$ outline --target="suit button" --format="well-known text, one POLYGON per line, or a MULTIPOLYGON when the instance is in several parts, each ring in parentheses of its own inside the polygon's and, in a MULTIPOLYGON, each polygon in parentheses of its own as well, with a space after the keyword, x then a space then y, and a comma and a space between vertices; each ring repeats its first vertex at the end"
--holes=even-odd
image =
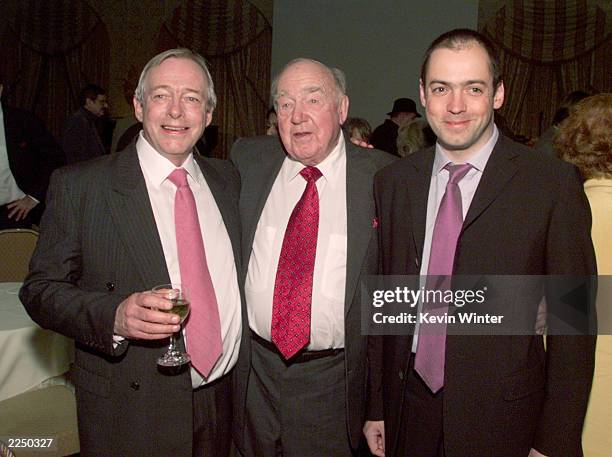
POLYGON ((400 370, 398 374, 400 380, 403 380, 404 376, 403 371, 400 370))
POLYGON ((106 285, 107 290, 110 292, 114 291, 115 290, 115 286, 113 282, 107 282, 106 285))
POLYGON ((133 381, 130 385, 130 388, 136 391, 139 390, 140 386, 138 382, 137 381, 133 381))

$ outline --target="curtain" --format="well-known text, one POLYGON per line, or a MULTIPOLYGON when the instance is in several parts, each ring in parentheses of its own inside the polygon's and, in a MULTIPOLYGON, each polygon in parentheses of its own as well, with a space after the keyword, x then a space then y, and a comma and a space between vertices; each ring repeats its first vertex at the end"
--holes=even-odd
POLYGON ((216 157, 226 158, 235 139, 242 136, 252 136, 265 132, 265 117, 268 106, 270 78, 272 29, 262 14, 246 0, 184 0, 174 11, 171 18, 163 25, 159 36, 158 47, 159 51, 176 47, 187 47, 203 55, 208 62, 218 98, 218 104, 213 116, 212 124, 218 127, 218 142, 211 154, 216 157))
POLYGON ((549 125, 561 99, 572 90, 584 90, 590 92, 612 91, 612 70, 611 66, 612 24, 607 0, 555 0, 551 1, 531 0, 498 1, 497 10, 482 27, 482 31, 491 39, 498 50, 506 92, 506 100, 500 111, 514 132, 528 138, 538 137, 549 125))
POLYGON ((6 66, 7 78, 12 88, 11 102, 21 108, 32 111, 41 119, 56 138, 60 139, 65 118, 78 107, 78 95, 85 83, 94 83, 106 88, 109 81, 110 45, 107 29, 91 6, 84 0, 23 0, 15 4, 14 9, 6 10, 9 15, 8 28, 3 33, 3 45, 0 49, 0 58, 6 66))

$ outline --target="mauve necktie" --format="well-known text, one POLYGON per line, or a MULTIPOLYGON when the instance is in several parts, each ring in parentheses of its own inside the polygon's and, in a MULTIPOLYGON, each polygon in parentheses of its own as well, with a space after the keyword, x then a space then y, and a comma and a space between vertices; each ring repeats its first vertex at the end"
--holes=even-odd
MULTIPOLYGON (((433 232, 426 285, 427 290, 448 290, 450 286, 450 278, 452 274, 457 243, 463 222, 461 192, 458 184, 471 168, 471 164, 453 165, 449 163, 444 167, 449 173, 449 179, 437 215, 433 232)), ((446 322, 432 323, 428 322, 420 325, 415 363, 415 369, 429 387, 434 394, 442 388, 444 381, 446 335, 446 322)), ((442 316, 448 311, 448 303, 423 303, 422 311, 429 313, 429 317, 442 316)))
POLYGON ((271 331, 272 340, 286 360, 291 358, 310 342, 310 333, 311 309, 313 277, 319 222, 319 200, 316 182, 322 174, 317 168, 308 166, 299 173, 307 182, 305 190, 290 216, 285 233, 277 270, 274 289, 271 331))
POLYGON ((186 338, 188 342, 192 366, 206 378, 223 352, 220 325, 219 312, 215 293, 207 263, 197 211, 195 199, 187 181, 187 173, 185 169, 179 168, 171 173, 168 178, 177 188, 174 207, 176 236, 181 282, 187 289, 191 304, 189 317, 185 325, 186 338))

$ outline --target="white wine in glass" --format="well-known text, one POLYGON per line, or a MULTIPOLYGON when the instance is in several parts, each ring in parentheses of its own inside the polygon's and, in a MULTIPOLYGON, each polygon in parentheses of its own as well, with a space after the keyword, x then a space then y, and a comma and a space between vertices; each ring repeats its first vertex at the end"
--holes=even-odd
MULTIPOLYGON (((155 286, 151 292, 168 300, 173 303, 173 308, 169 310, 163 310, 159 309, 159 311, 176 314, 180 319, 179 324, 183 323, 189 313, 190 303, 186 288, 180 284, 174 283, 155 286)), ((191 359, 189 355, 179 350, 177 347, 175 334, 171 334, 170 341, 167 350, 157 361, 158 365, 166 367, 177 367, 189 363, 191 359)))

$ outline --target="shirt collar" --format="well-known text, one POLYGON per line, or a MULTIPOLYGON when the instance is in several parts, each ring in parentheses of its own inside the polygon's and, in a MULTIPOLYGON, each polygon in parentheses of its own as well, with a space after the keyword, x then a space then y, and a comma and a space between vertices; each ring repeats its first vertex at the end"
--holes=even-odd
MULTIPOLYGON (((344 135, 340 132, 338 141, 336 145, 325 159, 316 166, 322 174, 322 178, 328 181, 332 181, 339 171, 339 163, 346 153, 344 135)), ((285 178, 287 182, 289 182, 296 178, 305 167, 303 164, 293 159, 288 155, 286 159, 287 163, 285 178)))
MULTIPOLYGON (((493 131, 491 137, 475 156, 474 156, 467 161, 472 167, 482 173, 492 153, 494 147, 499 137, 499 132, 495 124, 493 124, 493 131)), ((433 170, 435 175, 439 174, 446 165, 452 162, 447 156, 446 154, 438 143, 436 143, 435 152, 434 166, 433 170)))
POLYGON ((184 168, 194 183, 199 183, 199 174, 192 152, 180 167, 176 167, 171 161, 164 157, 153 148, 143 135, 143 131, 141 129, 136 145, 137 152, 141 168, 151 184, 155 187, 158 188, 176 168, 184 168))

